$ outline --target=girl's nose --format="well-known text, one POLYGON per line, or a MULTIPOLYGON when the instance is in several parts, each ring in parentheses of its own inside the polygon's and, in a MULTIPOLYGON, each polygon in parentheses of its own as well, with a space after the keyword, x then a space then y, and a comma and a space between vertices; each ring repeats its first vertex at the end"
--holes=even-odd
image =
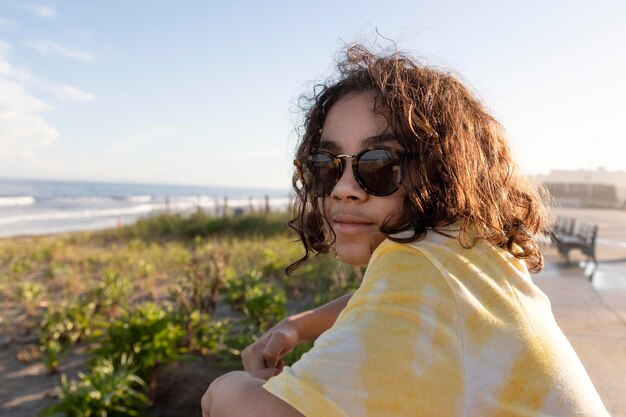
POLYGON ((363 200, 367 198, 367 193, 361 188, 354 175, 352 164, 352 157, 344 157, 342 160, 344 165, 344 169, 341 176, 331 192, 331 197, 340 200, 363 200))

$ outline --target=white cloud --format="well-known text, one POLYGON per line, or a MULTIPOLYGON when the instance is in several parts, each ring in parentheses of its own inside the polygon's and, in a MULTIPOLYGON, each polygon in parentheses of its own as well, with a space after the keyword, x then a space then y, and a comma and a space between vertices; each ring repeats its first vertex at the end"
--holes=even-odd
POLYGON ((18 83, 7 80, 0 76, 0 108, 7 109, 11 109, 12 111, 27 112, 33 112, 37 113, 45 111, 49 109, 49 106, 44 102, 28 94, 25 90, 23 86, 18 83))
POLYGON ((50 83, 35 76, 25 70, 12 66, 9 58, 12 47, 10 43, 0 40, 0 164, 2 175, 17 175, 20 169, 25 172, 21 175, 27 175, 30 170, 38 170, 42 172, 55 171, 54 161, 41 159, 40 154, 60 137, 60 132, 45 118, 45 112, 51 109, 50 105, 40 98, 33 94, 33 91, 48 93, 63 101, 70 101, 87 102, 95 100, 95 96, 72 86, 50 83))
POLYGON ((58 131, 40 114, 49 108, 46 103, 28 94, 22 86, 15 82, 5 80, 0 75, 0 159, 11 158, 30 159, 40 149, 50 145, 59 135, 58 131))
POLYGON ((2 58, 9 53, 12 47, 13 46, 9 43, 0 39, 0 58, 2 58))
POLYGON ((45 39, 38 40, 25 41, 24 45, 44 55, 55 55, 64 57, 85 62, 94 62, 94 57, 89 53, 68 48, 61 45, 53 41, 45 39))
MULTIPOLYGON (((85 102, 95 101, 96 97, 90 93, 73 86, 61 84, 55 84, 47 82, 36 77, 27 71, 22 69, 13 67, 6 58, 12 46, 4 41, 0 40, 0 77, 4 76, 6 80, 10 80, 14 83, 9 85, 17 86, 30 86, 36 89, 53 95, 62 101, 85 102)), ((5 101, 6 97, 0 97, 0 103, 5 101)), ((4 88, 11 88, 6 86, 4 88)))
MULTIPOLYGON (((52 144, 59 136, 59 132, 45 120, 42 116, 33 111, 25 111, 21 110, 17 111, 0 107, 0 159, 9 158, 32 159, 37 151, 52 144)), ((2 88, 0 85, 0 92, 2 88)))
POLYGON ((13 20, 2 17, 0 17, 0 29, 2 30, 6 30, 8 31, 16 29, 17 25, 17 23, 13 20))
POLYGON ((39 17, 50 18, 54 17, 57 15, 56 11, 52 8, 47 6, 35 4, 31 4, 29 5, 25 5, 24 7, 29 10, 37 16, 39 17))
POLYGON ((30 82, 33 77, 27 71, 21 70, 12 66, 9 62, 7 58, 13 46, 9 43, 0 39, 0 76, 10 77, 18 80, 22 82, 30 82))
POLYGON ((176 130, 175 128, 170 126, 171 127, 158 127, 127 135, 117 138, 111 142, 114 144, 107 150, 112 153, 129 153, 139 148, 148 146, 157 140, 174 134, 176 130))
POLYGON ((90 102, 95 101, 96 97, 91 94, 81 90, 75 87, 67 85, 53 85, 50 90, 60 98, 65 101, 82 102, 90 102))

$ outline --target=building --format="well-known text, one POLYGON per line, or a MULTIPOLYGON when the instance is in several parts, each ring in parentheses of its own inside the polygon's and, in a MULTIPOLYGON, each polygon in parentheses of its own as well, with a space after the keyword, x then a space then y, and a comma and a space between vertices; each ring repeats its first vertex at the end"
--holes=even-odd
POLYGON ((626 171, 609 171, 599 167, 596 171, 584 170, 569 171, 565 170, 556 170, 547 175, 540 178, 557 203, 564 207, 624 208, 626 208, 626 171))

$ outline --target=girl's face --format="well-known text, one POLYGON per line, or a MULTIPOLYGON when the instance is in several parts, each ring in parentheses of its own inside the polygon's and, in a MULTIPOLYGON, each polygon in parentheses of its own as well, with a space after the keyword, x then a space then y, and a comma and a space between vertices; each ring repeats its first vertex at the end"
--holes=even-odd
MULTIPOLYGON (((325 217, 336 236, 335 249, 339 258, 352 265, 367 265, 373 250, 386 238, 379 230, 383 222, 395 219, 402 214, 404 191, 402 187, 389 196, 375 196, 367 193, 357 182, 348 161, 347 165, 341 177, 329 195, 323 199, 325 217)), ((370 91, 346 95, 331 106, 323 126, 319 149, 337 155, 354 155, 371 146, 382 145, 402 151, 402 147, 392 135, 385 118, 374 113, 374 95, 370 91)))

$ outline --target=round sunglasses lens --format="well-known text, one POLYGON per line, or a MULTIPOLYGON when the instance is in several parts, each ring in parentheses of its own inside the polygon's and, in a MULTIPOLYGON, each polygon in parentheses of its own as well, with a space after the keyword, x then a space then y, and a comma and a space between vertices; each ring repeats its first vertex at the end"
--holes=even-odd
POLYGON ((341 176, 342 168, 340 160, 323 153, 314 153, 309 156, 308 161, 308 167, 315 180, 313 184, 311 184, 313 190, 317 195, 322 196, 330 193, 341 176))
POLYGON ((401 165, 399 156, 391 150, 385 149, 374 149, 363 153, 360 157, 357 164, 357 172, 363 185, 370 193, 380 195, 387 195, 392 193, 397 189, 401 182, 401 165))

